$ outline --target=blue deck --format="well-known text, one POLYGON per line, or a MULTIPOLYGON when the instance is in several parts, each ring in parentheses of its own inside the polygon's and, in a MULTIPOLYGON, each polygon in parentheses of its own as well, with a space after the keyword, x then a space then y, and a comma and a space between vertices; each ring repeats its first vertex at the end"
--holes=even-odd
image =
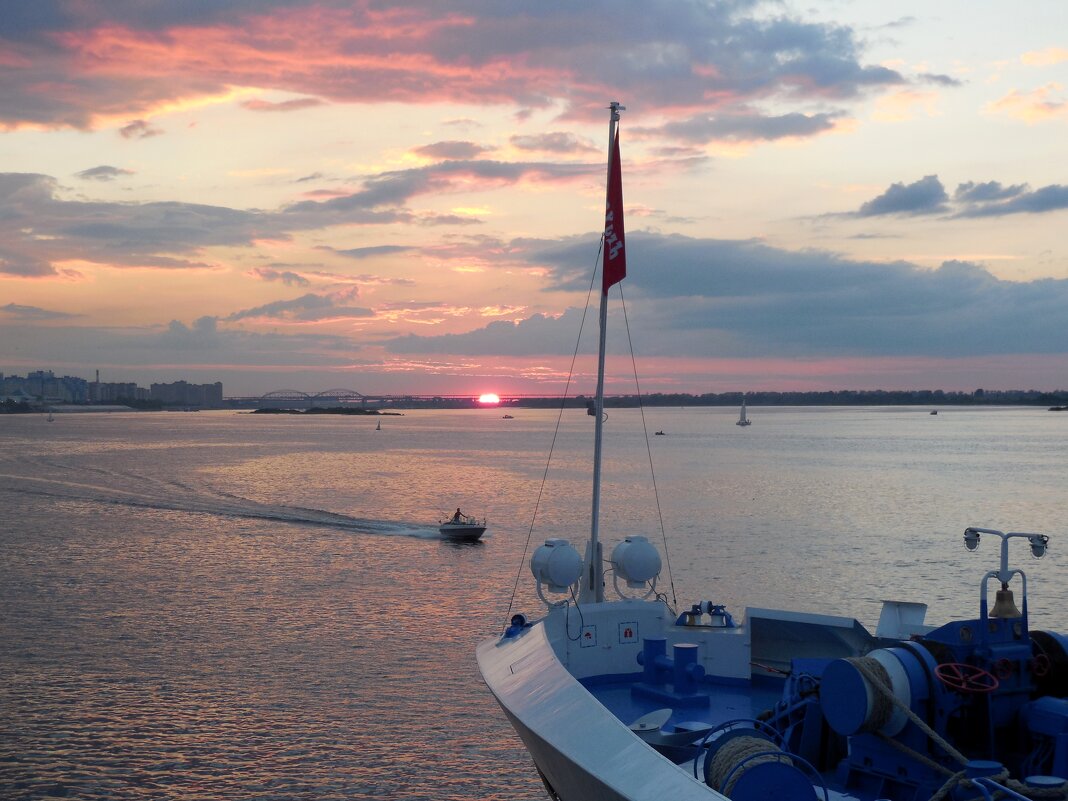
POLYGON ((641 683, 639 679, 609 681, 599 678, 582 682, 596 699, 625 724, 629 725, 642 716, 658 709, 672 708, 672 716, 663 727, 664 731, 674 731, 678 725, 699 722, 714 726, 731 720, 755 718, 762 712, 774 706, 781 696, 782 680, 771 678, 756 678, 752 682, 716 683, 707 680, 700 683, 701 694, 708 697, 707 705, 689 702, 675 707, 670 700, 658 699, 636 690, 641 683))

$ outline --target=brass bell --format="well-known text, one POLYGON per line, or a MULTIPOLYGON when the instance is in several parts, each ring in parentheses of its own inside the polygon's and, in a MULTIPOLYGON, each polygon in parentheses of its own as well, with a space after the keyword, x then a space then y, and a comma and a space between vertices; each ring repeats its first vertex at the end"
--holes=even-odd
POLYGON ((1005 618, 1017 618, 1022 616, 1022 614, 1015 604, 1012 590, 1004 588, 997 591, 995 603, 988 615, 992 617, 1005 618))

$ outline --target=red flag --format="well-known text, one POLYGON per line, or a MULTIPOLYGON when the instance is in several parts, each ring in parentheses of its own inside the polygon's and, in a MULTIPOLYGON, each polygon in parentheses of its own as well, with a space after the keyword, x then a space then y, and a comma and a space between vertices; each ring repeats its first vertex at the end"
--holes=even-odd
POLYGON ((626 264, 620 153, 619 152, 619 136, 617 127, 612 150, 607 187, 607 195, 604 238, 603 269, 603 293, 607 294, 610 287, 624 278, 626 274, 626 264))

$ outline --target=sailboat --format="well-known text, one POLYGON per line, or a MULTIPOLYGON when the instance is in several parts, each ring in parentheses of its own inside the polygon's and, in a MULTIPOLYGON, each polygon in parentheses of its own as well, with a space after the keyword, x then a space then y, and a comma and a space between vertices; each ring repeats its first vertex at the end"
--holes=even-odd
MULTIPOLYGON (((1068 784, 1068 635, 1029 630, 1026 576, 1009 565, 1009 544, 1026 540, 1034 557, 1046 554, 1047 535, 968 527, 963 536, 967 550, 978 550, 981 539, 1000 545, 1001 566, 982 575, 977 618, 928 626, 925 603, 886 601, 874 635, 852 617, 750 607, 738 620, 724 605, 701 599, 687 609, 674 610, 656 589, 662 561, 654 545, 642 536, 626 536, 604 560, 598 521, 603 413, 595 413, 591 526, 584 556, 565 539, 548 539, 533 552, 529 565, 545 612, 536 618, 514 613, 501 634, 479 643, 475 655, 483 679, 527 750, 553 801, 813 801, 948 801, 1000 797, 1064 797, 1068 784), (1022 608, 1017 608, 1010 582, 1022 585, 1022 608), (997 581, 996 602, 988 607, 987 585, 997 581)), ((608 288, 626 276, 618 129, 620 104, 610 104, 608 184, 596 412, 603 412, 605 328, 608 288)))
POLYGON ((48 422, 52 422, 54 421, 54 417, 53 410, 50 408, 48 412, 47 421, 48 422))
POLYGON ((735 425, 742 426, 747 426, 751 425, 751 421, 747 417, 745 400, 743 399, 741 406, 739 418, 735 425))
POLYGON ((376 426, 376 431, 380 431, 381 429, 381 422, 382 421, 378 420, 376 426))

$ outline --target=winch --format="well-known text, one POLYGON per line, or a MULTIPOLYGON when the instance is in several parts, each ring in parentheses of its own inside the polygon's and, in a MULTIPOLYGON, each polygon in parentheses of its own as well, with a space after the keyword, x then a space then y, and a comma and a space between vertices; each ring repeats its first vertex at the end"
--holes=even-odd
POLYGON ((904 801, 929 798, 944 789, 947 798, 974 798, 976 788, 962 786, 975 771, 1007 783, 1032 779, 1057 785, 1068 781, 1068 636, 1028 629, 1027 580, 1022 570, 1008 568, 1009 541, 1025 537, 1035 558, 1046 553, 1048 536, 968 528, 964 538, 967 549, 977 549, 982 535, 1001 538, 1001 568, 983 575, 978 619, 952 622, 909 640, 886 641, 860 657, 795 660, 780 703, 765 718, 782 736, 786 749, 813 764, 819 771, 832 771, 843 789, 870 797, 904 801), (1000 582, 994 605, 988 609, 987 588, 990 579, 1000 582), (1021 607, 1017 607, 1010 581, 1018 578, 1022 587, 1021 607))

